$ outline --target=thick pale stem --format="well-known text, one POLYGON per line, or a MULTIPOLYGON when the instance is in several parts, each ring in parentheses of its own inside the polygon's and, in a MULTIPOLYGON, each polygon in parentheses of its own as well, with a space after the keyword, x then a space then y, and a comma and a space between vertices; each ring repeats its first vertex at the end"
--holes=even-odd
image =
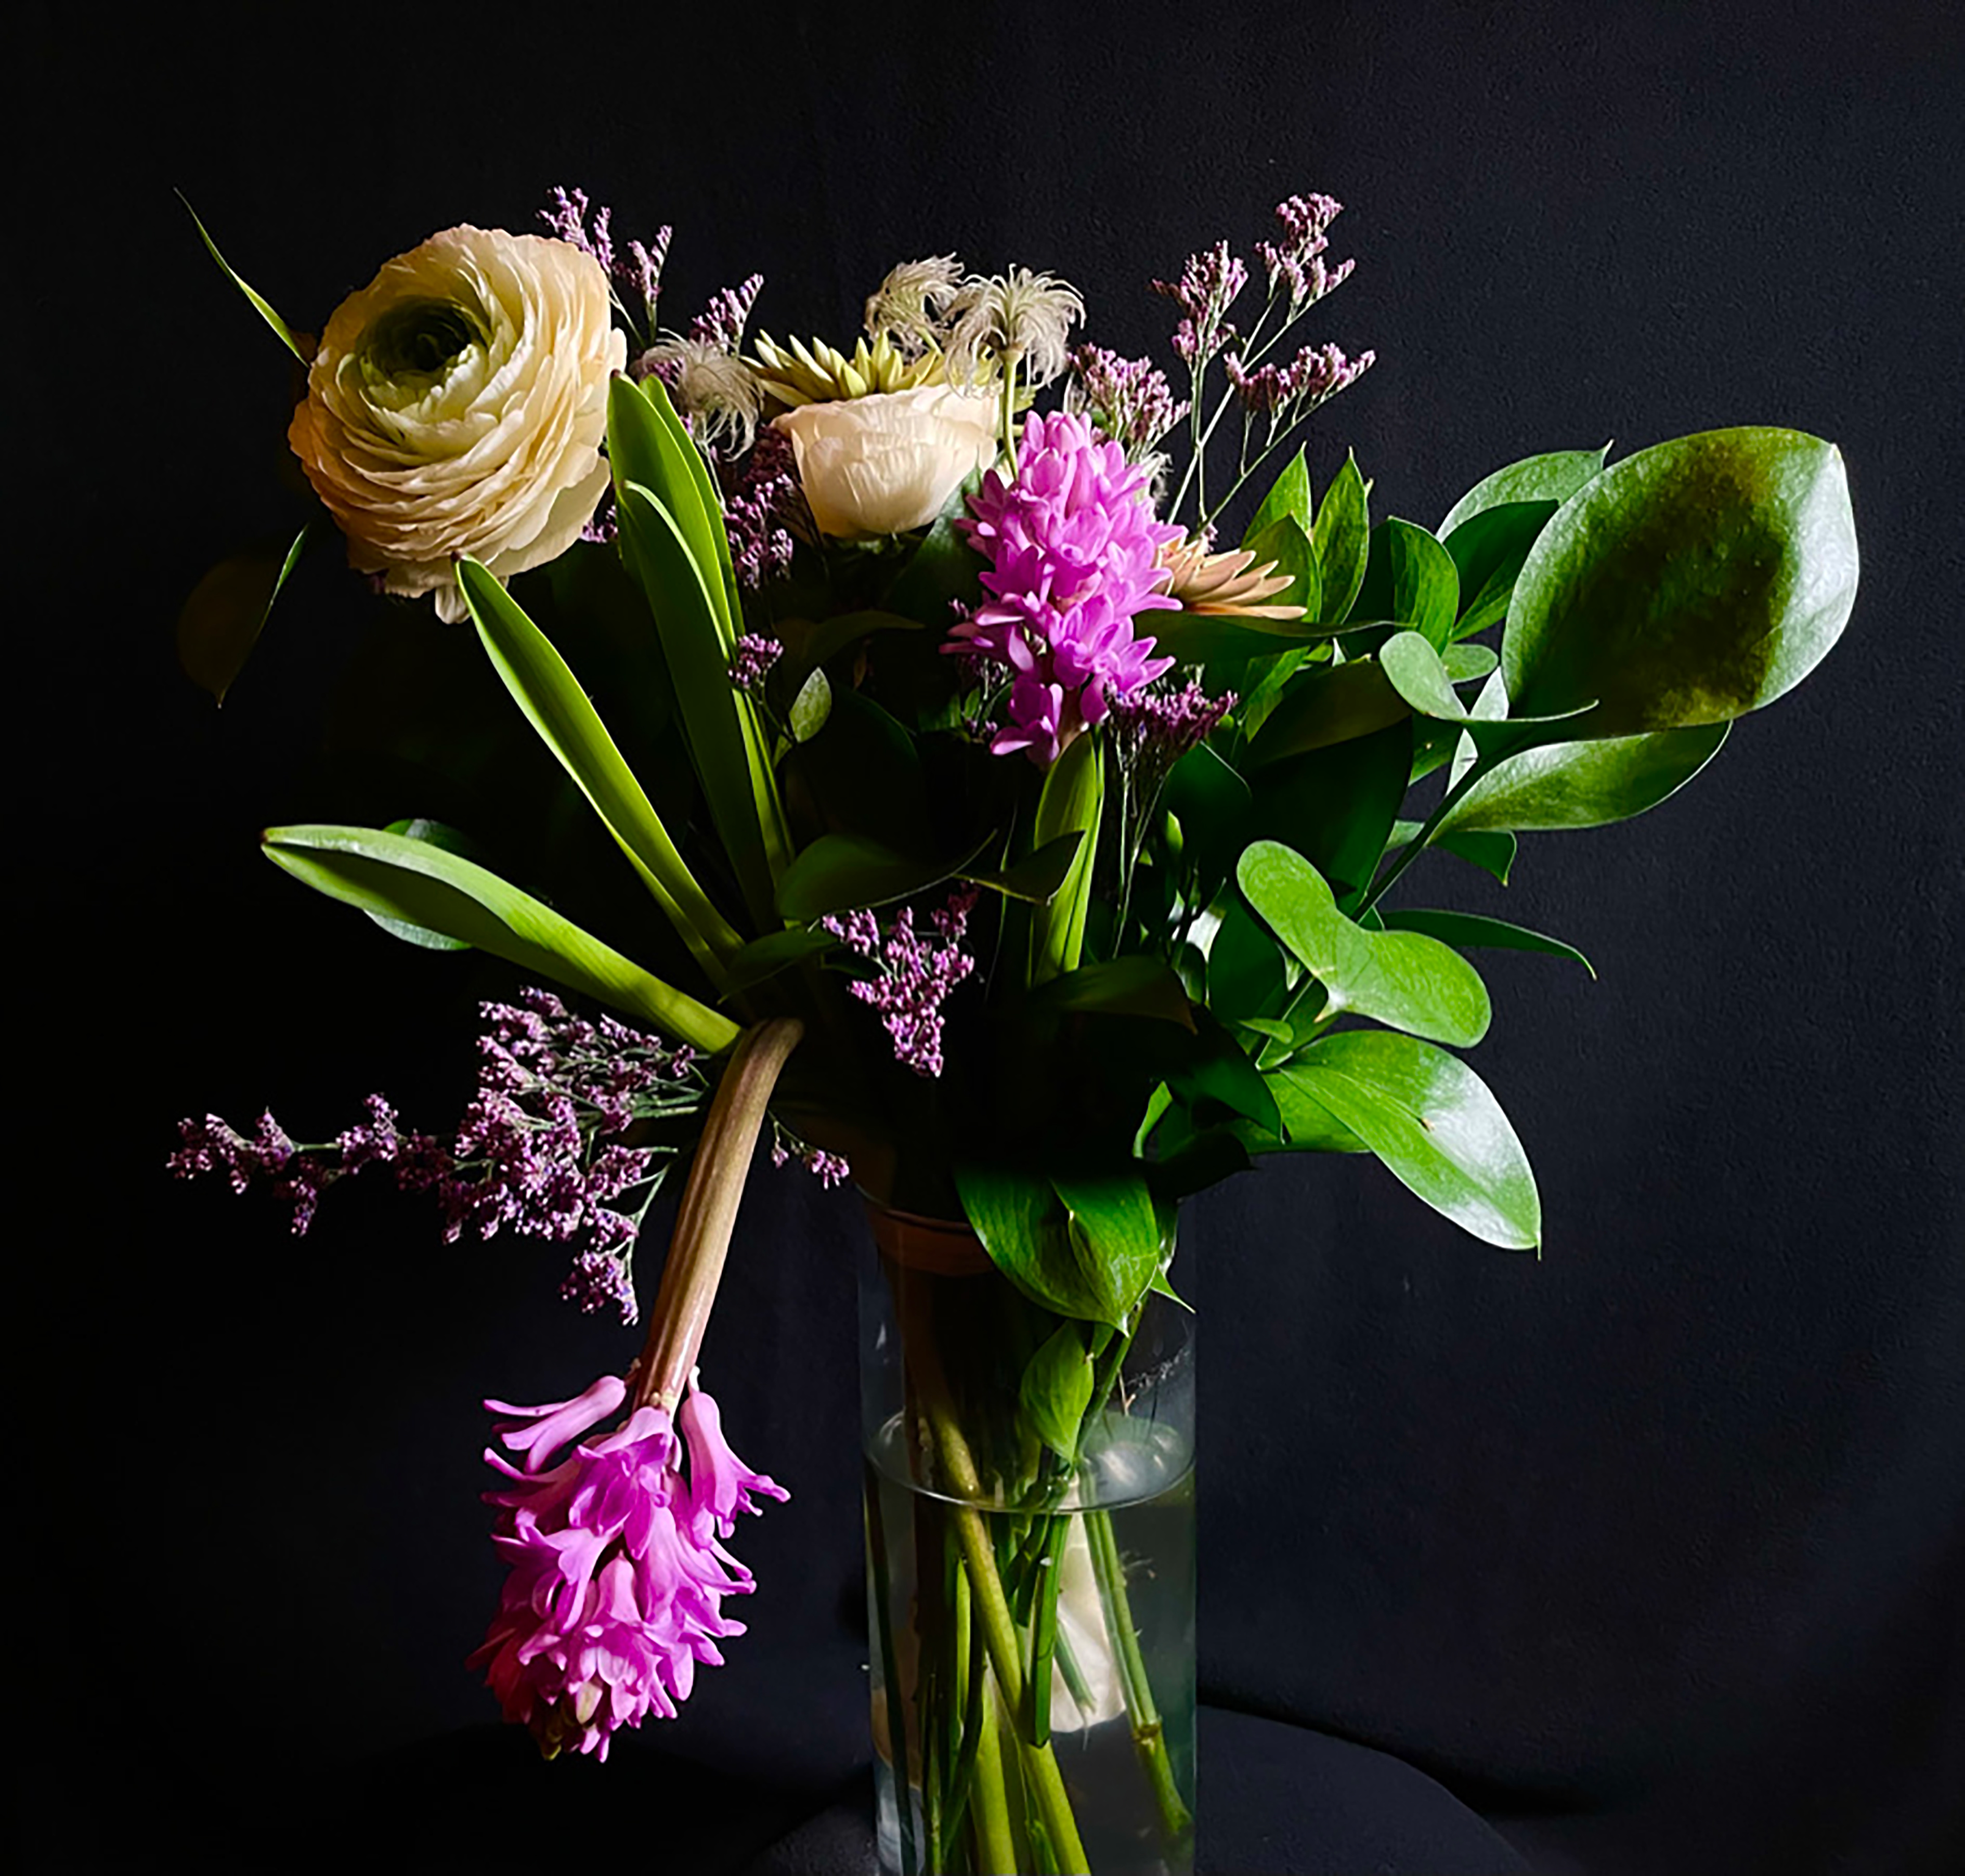
POLYGON ((754 1148, 779 1075, 804 1030, 796 1018, 780 1018, 760 1023, 744 1033, 735 1045, 712 1104, 680 1205, 651 1316, 649 1334, 641 1358, 635 1406, 678 1403, 700 1350, 749 1170, 754 1148))

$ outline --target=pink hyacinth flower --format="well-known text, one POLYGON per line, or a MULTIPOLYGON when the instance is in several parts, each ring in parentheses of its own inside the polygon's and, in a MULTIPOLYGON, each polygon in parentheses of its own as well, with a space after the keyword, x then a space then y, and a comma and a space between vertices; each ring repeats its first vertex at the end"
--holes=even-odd
POLYGON ((1040 764, 1052 762, 1074 735, 1102 720, 1112 700, 1128 698, 1172 667, 1172 658, 1153 656, 1154 640, 1135 636, 1134 622, 1143 613, 1178 607, 1165 591, 1169 577, 1156 555, 1181 530, 1154 520, 1143 469, 1127 463, 1120 444, 1102 438, 1082 415, 1029 416, 1011 478, 991 471, 970 504, 970 515, 960 523, 972 545, 990 562, 979 580, 989 598, 971 616, 951 628, 949 649, 1005 667, 1011 677, 1005 721, 991 745, 999 755, 1024 751, 1040 764))
POLYGON ((657 1406, 639 1407, 609 1433, 588 1437, 626 1401, 626 1382, 603 1376, 574 1400, 532 1408, 487 1402, 490 1410, 516 1417, 497 1429, 507 1450, 524 1456, 521 1469, 488 1449, 485 1456, 507 1482, 484 1497, 499 1509, 493 1541, 510 1567, 488 1636, 468 1665, 483 1667, 507 1720, 529 1726, 548 1757, 566 1749, 606 1758, 613 1733, 653 1713, 672 1718, 693 1688, 696 1665, 722 1664, 719 1641, 744 1631, 722 1608, 724 1598, 754 1588, 752 1575, 722 1546, 739 1511, 757 1511, 759 1497, 787 1498, 784 1488, 743 1464, 724 1439, 715 1401, 693 1385, 674 1417, 657 1406))

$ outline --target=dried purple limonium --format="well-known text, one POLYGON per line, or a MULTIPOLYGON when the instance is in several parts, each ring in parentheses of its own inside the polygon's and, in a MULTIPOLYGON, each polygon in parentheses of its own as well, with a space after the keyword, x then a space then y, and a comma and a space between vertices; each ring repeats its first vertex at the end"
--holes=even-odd
POLYGON ((1232 353, 1224 359, 1224 371, 1248 413, 1266 418, 1273 430, 1285 430, 1357 381, 1375 361, 1375 351, 1368 350, 1349 360, 1336 345, 1304 347, 1287 367, 1267 362, 1250 371, 1232 353))
POLYGON ((685 333, 662 332, 635 362, 631 373, 638 381, 658 377, 699 442, 712 452, 730 459, 751 449, 763 406, 763 388, 757 373, 739 355, 744 329, 764 282, 762 275, 754 273, 737 287, 720 290, 685 333))
POLYGON ((975 959, 961 949, 979 890, 970 886, 952 893, 944 906, 928 915, 932 937, 916 932, 913 908, 904 907, 884 935, 873 912, 864 909, 820 920, 820 928, 838 937, 855 955, 879 967, 879 976, 851 983, 850 993, 879 1012, 889 1033, 897 1060, 924 1078, 938 1078, 943 1071, 944 1006, 954 991, 975 970, 975 959))
POLYGON ((773 1166, 780 1168, 795 1160, 828 1190, 845 1183, 851 1176, 851 1165, 843 1156, 835 1154, 802 1141, 773 1119, 774 1138, 770 1155, 773 1166))
POLYGON ((746 633, 738 637, 728 668, 733 687, 751 696, 759 693, 783 652, 783 645, 777 639, 763 635, 746 633))
POLYGON ((1006 667, 1011 676, 1005 722, 992 740, 995 754, 1027 751, 1033 761, 1047 764, 1083 729, 1102 720, 1111 698, 1133 692, 1171 668, 1172 659, 1153 657, 1153 640, 1134 636, 1138 614, 1176 605, 1165 593, 1169 575, 1156 556, 1180 531, 1155 522, 1146 494, 1146 471, 1127 463, 1119 444, 1101 438, 1083 416, 1063 413, 1028 417, 1013 477, 987 473, 960 526, 972 545, 991 563, 979 580, 989 600, 951 629, 944 650, 1006 667))
POLYGON ((795 550, 794 523, 810 526, 796 473, 795 448, 791 438, 773 426, 760 430, 741 470, 726 476, 723 494, 725 518, 734 570, 741 587, 756 592, 789 570, 795 550))
POLYGON ((552 233, 593 256, 609 276, 611 295, 631 328, 651 333, 656 330, 661 274, 673 235, 668 225, 659 227, 650 243, 631 240, 618 252, 613 240, 610 207, 591 208, 585 191, 554 188, 548 206, 538 213, 552 233), (624 290, 638 303, 639 313, 632 310, 622 296, 624 290))
POLYGON ((734 356, 738 351, 748 318, 764 283, 761 273, 753 273, 735 288, 725 288, 713 295, 706 311, 692 322, 687 336, 691 339, 734 356))
POLYGON ((487 1239, 503 1227, 570 1246, 574 1260, 561 1294, 589 1311, 612 1306, 630 1324, 638 1314, 632 1282, 633 1250, 642 1220, 674 1159, 668 1149, 628 1145, 626 1136, 638 1121, 686 1115, 701 1107, 706 1087, 693 1050, 670 1044, 605 1015, 596 1025, 573 1014, 550 992, 530 987, 514 1006, 486 1002, 477 1090, 452 1138, 402 1131, 392 1106, 379 1094, 368 1098, 368 1119, 323 1144, 299 1145, 267 1113, 249 1138, 214 1115, 179 1123, 182 1144, 168 1163, 179 1177, 223 1170, 236 1192, 260 1179, 292 1205, 294 1232, 307 1231, 323 1191, 370 1164, 391 1166, 400 1188, 436 1192, 445 1216, 445 1238, 454 1242, 468 1225, 487 1239))
POLYGON ((1188 365, 1197 368, 1220 351, 1237 343, 1237 334, 1226 314, 1247 281, 1246 264, 1230 253, 1225 239, 1205 251, 1189 256, 1177 282, 1153 281, 1153 290, 1174 301, 1183 314, 1172 339, 1176 353, 1188 365))
POLYGON ((1166 376, 1147 359, 1127 360, 1108 349, 1087 344, 1077 347, 1072 354, 1072 381, 1067 393, 1066 408, 1086 413, 1106 435, 1120 443, 1129 460, 1139 463, 1149 457, 1157 443, 1188 412, 1188 403, 1175 399, 1166 376))
POLYGON ((1257 242, 1255 250, 1263 262, 1272 291, 1287 287, 1291 311, 1313 304, 1348 278, 1356 264, 1351 259, 1327 268, 1322 258, 1327 249, 1328 229, 1342 210, 1342 204, 1327 195, 1292 196, 1277 205, 1274 212, 1283 237, 1278 243, 1257 242))
POLYGON ((1198 678, 1190 678, 1183 687, 1158 684, 1114 700, 1111 714, 1116 748, 1137 797, 1150 801, 1175 763, 1205 740, 1234 706, 1238 699, 1233 691, 1210 698, 1198 678))

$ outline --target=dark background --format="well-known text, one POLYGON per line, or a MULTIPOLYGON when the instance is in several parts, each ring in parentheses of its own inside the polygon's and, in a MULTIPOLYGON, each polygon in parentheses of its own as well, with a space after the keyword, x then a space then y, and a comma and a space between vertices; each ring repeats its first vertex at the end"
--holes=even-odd
POLYGON ((361 819, 313 755, 371 613, 334 552, 306 565, 257 657, 221 713, 177 673, 175 609, 204 566, 285 521, 286 375, 278 346, 215 275, 170 190, 198 204, 230 259, 297 326, 317 328, 387 256, 459 220, 524 229, 548 185, 584 183, 628 233, 673 221, 668 305, 762 269, 761 320, 847 336, 862 298, 894 259, 955 249, 1066 273, 1087 292, 1093 337, 1162 353, 1169 320, 1144 282, 1227 234, 1242 249, 1304 188, 1349 204, 1335 250, 1359 257, 1314 335, 1381 359, 1314 427, 1319 485, 1351 445, 1377 481, 1374 510, 1430 521, 1490 468, 1614 435, 1622 451, 1684 432, 1742 422, 1806 429, 1841 444, 1865 557, 1855 617, 1841 647, 1799 693, 1741 726, 1713 773, 1639 822, 1561 840, 1531 838, 1506 893, 1450 858, 1429 862, 1438 891, 1578 943, 1601 982, 1553 959, 1492 954, 1497 1022, 1476 1062, 1532 1151, 1542 1187, 1547 1250, 1538 1263, 1458 1236, 1368 1162, 1276 1163, 1198 1207, 1184 1283, 1201 1309, 1204 1410, 1201 1680, 1209 1700, 1388 1749, 1486 1812, 1539 1868, 1560 1873, 1938 1872, 1965 1865, 1965 1207, 1960 1207, 1960 31, 1952 9, 1840 6, 179 9, 142 27, 93 25, 80 8, 31 6, 10 106, 34 155, 16 179, 9 311, 16 565, 39 574, 8 623, 18 751, 13 1253, 31 1291, 11 1334, 27 1358, 12 1395, 16 1713, 38 1742, 25 1820, 34 1867, 150 1866, 244 1826, 252 1862, 298 1867, 351 1793, 410 1789, 466 1833, 565 1815, 568 1842, 652 1868, 720 1867, 707 1849, 663 1861, 662 1820, 704 1820, 733 1852, 789 1825, 864 1760, 850 1269, 857 1221, 795 1173, 761 1173, 748 1204, 708 1372, 741 1447, 795 1496, 748 1527, 751 1634, 636 1767, 538 1767, 461 1663, 487 1620, 498 1575, 478 1502, 483 1395, 555 1398, 619 1369, 633 1339, 554 1301, 557 1260, 532 1245, 440 1243, 428 1214, 384 1190, 338 1192, 299 1243, 269 1205, 172 1183, 162 1170, 178 1114, 272 1103, 297 1133, 331 1132, 372 1086, 433 1124, 457 1110, 469 1077, 473 999, 500 980, 413 953, 294 887, 255 851, 255 830, 280 818, 361 819))

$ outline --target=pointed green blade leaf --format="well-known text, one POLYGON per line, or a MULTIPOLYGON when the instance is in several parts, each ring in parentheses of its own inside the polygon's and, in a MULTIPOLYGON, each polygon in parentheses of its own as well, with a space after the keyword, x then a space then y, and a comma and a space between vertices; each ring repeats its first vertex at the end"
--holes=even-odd
POLYGON ((178 191, 180 201, 183 201, 209 254, 224 274, 242 294, 304 367, 311 362, 295 335, 279 314, 230 266, 187 198, 178 191))
POLYGON ((1503 1248, 1533 1249, 1542 1238, 1539 1201, 1532 1174, 1521 1144, 1494 1096, 1471 1069, 1445 1051, 1409 1037, 1366 1029, 1331 1035, 1315 1044, 1291 1067, 1290 1077, 1368 1147, 1417 1196, 1475 1237, 1503 1248))
POLYGON ((1558 503, 1547 500, 1504 503, 1484 510, 1455 526, 1442 541, 1458 569, 1461 611, 1452 634, 1456 639, 1469 637, 1502 619, 1508 608, 1516 578, 1536 539, 1557 510, 1558 503))
POLYGON ((1406 719, 1411 712, 1377 660, 1365 658, 1300 673, 1288 685, 1246 751, 1246 760, 1253 767, 1368 735, 1406 719))
POLYGON ((725 661, 734 650, 741 610, 733 601, 734 581, 726 574, 730 558, 720 504, 696 445, 680 421, 659 379, 651 376, 638 387, 625 375, 616 375, 609 385, 608 447, 617 493, 632 483, 648 490, 671 516, 699 571, 716 622, 725 661))
POLYGON ((1387 928, 1417 932, 1459 948, 1481 947, 1536 951, 1567 958, 1582 965, 1594 979, 1597 973, 1584 954, 1565 942, 1500 919, 1480 915, 1413 909, 1399 909, 1385 912, 1381 917, 1387 928))
POLYGON ((1854 605, 1859 562, 1845 469, 1839 451, 1819 439, 1782 429, 1750 428, 1706 433, 1648 448, 1603 472, 1564 506, 1536 542, 1520 577, 1502 648, 1502 671, 1517 715, 1553 715, 1596 700, 1582 733, 1603 738, 1723 722, 1771 703, 1803 679, 1839 638, 1854 605))
POLYGON ((730 682, 727 652, 709 587, 677 523, 662 502, 642 484, 628 481, 617 490, 617 512, 625 557, 654 615, 677 700, 677 717, 712 819, 756 923, 769 929, 776 883, 791 858, 775 780, 752 704, 730 682))
POLYGON ((1195 1025, 1191 1002, 1178 975, 1159 960, 1138 954, 1085 966, 1058 977, 1032 993, 1026 1008, 1034 1019, 1074 1012, 1146 1017, 1173 1022, 1192 1030, 1195 1025))
POLYGON ((1444 831, 1469 833, 1485 830, 1549 831, 1599 826, 1634 817, 1661 803, 1695 777, 1718 753, 1731 727, 1720 723, 1594 742, 1556 743, 1508 758, 1477 782, 1446 817, 1444 831))
POLYGON ((923 861, 902 854, 870 838, 849 835, 824 835, 801 851, 778 885, 777 910, 784 919, 803 925, 830 913, 898 903, 964 874, 964 870, 994 842, 994 834, 987 836, 969 854, 951 861, 923 861))
POLYGON ((1287 517, 1305 535, 1308 536, 1313 526, 1311 485, 1304 454, 1299 448, 1275 478, 1246 530, 1242 545, 1253 551, 1258 537, 1278 520, 1287 517))
MULTIPOLYGON (((425 841, 469 860, 478 858, 474 845, 460 831, 422 816, 392 822, 384 832, 410 839, 425 841)), ((467 950, 473 948, 462 941, 410 922, 371 911, 367 914, 377 925, 400 939, 420 948, 442 951, 467 950)))
POLYGON ((315 889, 368 912, 428 929, 492 954, 651 1022, 677 1040, 714 1054, 729 1047, 740 1032, 735 1023, 665 983, 536 900, 485 869, 426 841, 364 829, 312 825, 269 829, 262 838, 269 859, 315 889))
POLYGON ((1103 800, 1103 772, 1097 738, 1084 734, 1068 746, 1048 772, 1038 800, 1032 838, 1039 850, 1074 832, 1083 836, 1062 883, 1049 903, 1035 909, 1031 919, 1029 982, 1035 985, 1076 970, 1080 962, 1103 800))
POLYGON ((580 685, 555 648, 494 574, 475 560, 466 558, 458 567, 458 583, 492 665, 541 739, 581 790, 711 981, 721 983, 723 960, 738 948, 743 941, 709 899, 679 853, 661 819, 580 685))
POLYGON ((1346 462, 1327 490, 1311 533, 1322 575, 1322 596, 1317 617, 1320 623, 1334 627, 1349 618, 1363 581, 1369 552, 1368 504, 1366 486, 1352 456, 1348 453, 1346 462))
POLYGON ((1040 1345, 1024 1369, 1019 1385, 1019 1400, 1024 1417, 1046 1445, 1067 1460, 1076 1459, 1079 1431, 1091 1402, 1094 1372, 1082 1331, 1073 1324, 1063 1324, 1040 1345))
POLYGON ((1551 452, 1529 457, 1491 474, 1459 499, 1442 521, 1438 531, 1442 539, 1480 513, 1506 504, 1546 501, 1560 504, 1574 494, 1600 472, 1610 446, 1607 443, 1599 449, 1551 452))
POLYGON ((1391 622, 1413 628, 1439 648, 1450 642, 1458 608, 1458 575, 1452 557, 1436 538, 1413 523, 1394 517, 1381 523, 1372 532, 1370 555, 1357 600, 1352 610, 1352 619, 1391 622))
POLYGON ((235 556, 217 564, 205 574, 186 600, 177 623, 176 645, 180 665, 193 681, 211 694, 220 706, 255 647, 281 590, 301 556, 313 526, 304 525, 281 556, 276 549, 235 556))

